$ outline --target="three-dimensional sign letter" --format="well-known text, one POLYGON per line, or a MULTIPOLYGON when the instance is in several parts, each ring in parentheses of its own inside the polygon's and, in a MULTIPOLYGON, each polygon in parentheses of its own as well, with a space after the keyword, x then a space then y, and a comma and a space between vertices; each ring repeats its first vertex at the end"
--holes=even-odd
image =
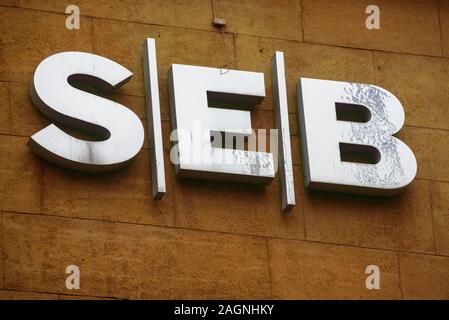
POLYGON ((274 168, 273 157, 271 153, 217 147, 210 141, 212 132, 225 132, 225 134, 248 135, 252 134, 250 114, 249 110, 261 102, 265 96, 264 77, 262 73, 229 70, 225 72, 221 69, 173 64, 169 71, 169 79, 173 129, 177 129, 177 134, 179 161, 175 166, 177 175, 181 177, 191 177, 209 179, 269 184, 273 179, 275 172, 274 168))
POLYGON ((305 185, 310 189, 338 191, 377 195, 389 195, 398 193, 414 179, 417 169, 416 157, 407 145, 392 135, 398 132, 404 124, 404 110, 398 99, 385 89, 372 85, 301 78, 297 85, 298 101, 298 113, 301 135, 305 185))
POLYGON ((92 141, 79 139, 69 134, 52 124, 33 135, 27 143, 33 152, 46 159, 62 166, 83 171, 109 171, 125 165, 135 157, 142 147, 144 139, 144 131, 142 123, 136 114, 121 104, 112 101, 76 88, 69 84, 70 79, 93 84, 106 91, 112 91, 122 86, 131 78, 132 73, 118 63, 97 55, 79 52, 63 52, 51 56, 42 61, 36 69, 30 89, 31 98, 38 109, 48 117, 59 123, 97 136, 101 141, 92 141))

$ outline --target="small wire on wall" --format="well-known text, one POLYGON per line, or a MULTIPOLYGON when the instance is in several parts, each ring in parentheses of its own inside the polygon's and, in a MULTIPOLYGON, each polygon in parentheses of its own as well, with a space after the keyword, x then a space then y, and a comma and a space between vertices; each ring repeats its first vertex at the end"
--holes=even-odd
POLYGON ((216 9, 216 5, 215 0, 211 0, 212 5, 212 9, 213 19, 212 23, 215 27, 220 28, 221 31, 223 36, 223 40, 226 47, 230 48, 233 54, 232 53, 232 58, 231 60, 220 67, 222 74, 229 72, 229 71, 228 67, 233 64, 236 63, 236 50, 234 42, 234 36, 232 33, 232 45, 230 46, 226 40, 226 34, 224 29, 226 25, 226 20, 222 18, 217 18, 216 9))

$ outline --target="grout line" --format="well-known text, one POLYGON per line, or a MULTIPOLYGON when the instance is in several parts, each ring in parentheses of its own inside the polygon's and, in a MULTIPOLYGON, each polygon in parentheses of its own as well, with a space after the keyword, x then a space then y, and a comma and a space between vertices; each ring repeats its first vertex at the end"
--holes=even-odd
POLYGON ((425 252, 408 251, 396 249, 381 248, 375 247, 360 246, 352 245, 337 243, 333 243, 325 242, 317 240, 306 240, 296 239, 277 237, 263 236, 266 238, 273 240, 277 240, 297 242, 301 242, 315 244, 331 246, 335 246, 343 248, 361 249, 368 250, 379 251, 393 253, 398 253, 411 254, 427 256, 446 258, 449 259, 449 255, 438 254, 425 252))
POLYGON ((305 38, 304 19, 304 8, 302 0, 298 0, 300 5, 300 19, 301 25, 302 41, 304 42, 306 41, 305 38))
MULTIPOLYGON (((421 126, 409 125, 404 125, 403 128, 420 129, 424 130, 439 131, 446 133, 449 133, 449 129, 435 128, 421 126)), ((1 128, 0 131, 0 135, 10 136, 23 137, 29 137, 29 135, 13 133, 1 132, 1 128)), ((264 109, 260 109, 252 112, 263 112, 272 113, 275 111, 264 109)), ((160 121, 163 123, 167 123, 171 121, 170 117, 166 119, 165 118, 160 121)), ((299 136, 299 132, 294 132, 289 135, 292 136, 299 136)), ((139 119, 146 119, 146 116, 143 116, 139 119)), ((290 113, 290 115, 296 115, 296 113, 290 113)), ((260 129, 265 129, 263 128, 257 128, 260 129)), ((264 128, 267 129, 271 129, 269 128, 264 128)), ((438 181, 440 180, 436 180, 434 181, 438 181)), ((395 135, 392 136, 396 136, 396 133, 395 135)))
MULTIPOLYGON (((449 57, 442 56, 438 55, 433 55, 414 53, 410 52, 398 51, 390 51, 382 49, 370 48, 353 47, 349 46, 334 44, 329 44, 311 41, 303 41, 304 44, 323 46, 331 48, 337 48, 353 50, 365 51, 369 51, 382 53, 389 54, 396 54, 412 56, 418 57, 429 58, 435 58, 440 59, 449 60, 449 57)), ((255 36, 258 37, 265 38, 267 37, 259 36, 255 36)), ((278 39, 281 40, 288 41, 290 40, 278 39)))
POLYGON ((442 22, 441 19, 440 4, 440 0, 437 1, 438 11, 439 28, 440 38, 441 52, 441 56, 444 57, 444 53, 443 38, 442 22))
MULTIPOLYGON (((305 214, 306 210, 304 203, 303 197, 300 197, 301 205, 301 209, 303 220, 303 226, 304 238, 307 242, 308 241, 307 232, 307 215, 305 214)), ((305 192, 302 182, 300 186, 297 186, 297 188, 301 188, 303 192, 305 192)), ((301 167, 301 172, 302 170, 302 165, 301 167)))
POLYGON ((235 233, 227 231, 214 230, 194 228, 175 226, 151 224, 145 224, 133 222, 128 222, 112 220, 106 220, 84 217, 62 216, 57 214, 45 213, 36 213, 8 210, 3 212, 14 214, 61 219, 75 220, 87 222, 93 222, 114 224, 118 225, 147 227, 174 230, 178 230, 198 232, 217 234, 240 237, 245 237, 257 239, 283 240, 287 241, 320 244, 324 245, 341 247, 345 248, 362 249, 387 252, 396 252, 440 257, 445 258, 449 258, 449 255, 430 253, 426 252, 408 251, 397 249, 392 249, 375 247, 359 246, 337 243, 332 243, 315 240, 298 239, 281 237, 275 237, 267 235, 260 235, 240 233, 235 233))
POLYGON ((375 52, 373 51, 371 51, 372 55, 373 71, 373 75, 374 83, 377 84, 378 82, 377 83, 376 73, 376 69, 375 56, 375 52))
MULTIPOLYGON (((407 124, 403 126, 399 132, 393 135, 394 136, 395 136, 400 133, 403 128, 411 128, 427 130, 433 130, 438 131, 449 132, 449 129, 439 128, 434 128, 422 126, 412 125, 407 124)), ((295 136, 299 134, 297 133, 292 133, 291 135, 295 136)), ((296 115, 296 113, 290 113, 288 114, 296 115)), ((269 111, 268 109, 267 111, 269 111)))
MULTIPOLYGON (((115 96, 123 96, 128 97, 143 98, 144 100, 144 96, 143 95, 139 95, 127 93, 119 92, 113 92, 108 94, 109 95, 112 97, 115 96)), ((6 80, 0 79, 0 83, 20 85, 29 85, 29 82, 20 81, 14 80, 6 80)), ((100 93, 106 93, 104 92, 97 92, 100 93)))
POLYGON ((5 286, 5 282, 6 278, 5 275, 5 271, 6 267, 5 264, 6 258, 5 260, 4 243, 4 236, 3 217, 3 211, 0 211, 0 232, 1 230, 0 239, 1 243, 0 244, 0 255, 1 261, 0 261, 2 273, 2 277, 1 288, 4 288, 5 286))
POLYGON ((0 4, 0 7, 6 7, 13 8, 22 9, 24 8, 20 7, 19 0, 15 0, 18 1, 14 3, 16 4, 0 4))
MULTIPOLYGON (((106 21, 126 23, 138 24, 142 25, 160 27, 165 27, 179 29, 195 31, 215 33, 220 33, 222 32, 212 29, 203 29, 190 27, 186 27, 174 25, 169 25, 153 23, 150 23, 142 21, 132 20, 128 20, 116 18, 105 17, 81 14, 80 17, 97 19, 106 21)), ((63 12, 59 12, 57 11, 40 9, 23 7, 15 6, 11 6, 0 4, 0 7, 17 8, 15 9, 30 11, 34 11, 44 13, 48 13, 60 15, 67 16, 67 14, 63 12)))
POLYGON ((267 237, 266 240, 266 246, 267 258, 268 278, 270 293, 270 298, 272 301, 273 297, 272 281, 271 272, 271 265, 270 258, 269 241, 270 241, 267 237))
POLYGON ((400 261, 399 252, 396 252, 397 268, 399 284, 400 293, 402 301, 403 299, 404 301, 404 297, 402 285, 402 279, 400 265, 400 261))
POLYGON ((91 17, 93 18, 90 19, 91 25, 90 31, 91 43, 92 53, 96 54, 94 53, 98 52, 96 51, 95 40, 95 24, 96 18, 91 17))
POLYGON ((238 68, 238 58, 237 45, 237 41, 236 34, 233 33, 232 36, 233 40, 234 62, 234 67, 237 68, 238 68))
POLYGON ((4 291, 22 293, 28 293, 47 294, 57 296, 77 297, 96 298, 100 298, 118 300, 127 300, 126 298, 122 298, 105 296, 99 296, 80 294, 81 295, 62 293, 53 292, 41 291, 28 290, 10 289, 1 289, 4 291))
POLYGON ((421 129, 431 130, 435 130, 440 131, 449 132, 449 129, 439 128, 434 128, 422 126, 414 125, 407 125, 409 124, 405 125, 404 124, 403 128, 405 127, 421 129))
MULTIPOLYGON (((448 181, 444 180, 435 179, 419 177, 416 177, 414 180, 428 181, 431 182, 443 183, 447 184, 449 183, 449 179, 448 181)), ((303 165, 302 164, 294 163, 293 165, 297 167, 303 167, 303 165)), ((345 194, 343 193, 339 193, 340 194, 345 194)), ((339 194, 337 193, 335 193, 335 194, 339 194)))
MULTIPOLYGON (((306 210, 304 201, 304 197, 302 196, 306 191, 304 188, 303 182, 302 182, 298 185, 297 183, 295 186, 295 195, 297 191, 299 194, 298 198, 300 203, 300 207, 303 219, 303 226, 304 238, 307 242, 308 239, 307 234, 307 215, 305 214, 306 210)), ((299 167, 300 175, 299 179, 297 180, 302 180, 304 174, 303 169, 305 168, 301 165, 296 165, 292 162, 293 167, 295 166, 299 167)), ((301 150, 300 151, 300 157, 302 157, 302 153, 301 150)), ((299 148, 300 150, 300 146, 298 146, 299 148)), ((294 174, 294 169, 293 172, 294 174)))
POLYGON ((11 116, 12 112, 12 90, 11 85, 10 83, 6 83, 7 88, 8 100, 8 116, 11 116))
POLYGON ((39 178, 40 182, 39 187, 39 208, 40 212, 44 212, 45 208, 44 201, 45 203, 45 197, 46 185, 45 180, 46 182, 45 176, 46 178, 46 166, 44 162, 42 161, 36 161, 36 164, 39 168, 39 178))
MULTIPOLYGON (((399 51, 391 51, 379 49, 369 48, 354 47, 342 45, 334 44, 329 44, 311 41, 304 41, 274 37, 270 37, 266 36, 242 33, 239 33, 239 35, 263 39, 270 40, 277 40, 290 42, 297 43, 301 43, 322 46, 332 48, 340 48, 364 51, 372 51, 395 54, 400 54, 432 58, 438 58, 442 59, 449 60, 449 58, 441 55, 429 55, 409 52, 399 51)), ((216 34, 222 32, 220 31, 187 27, 150 23, 128 20, 124 20, 115 18, 97 17, 99 16, 80 15, 83 17, 94 18, 98 20, 113 21, 123 22, 150 26, 163 27, 185 30, 201 32, 207 32, 216 34)), ((15 8, 22 10, 35 11, 39 12, 66 15, 65 13, 45 10, 20 7, 13 7, 0 4, 0 7, 15 8)), ((234 33, 228 32, 224 32, 227 35, 231 35, 234 33)))
POLYGON ((436 188, 436 187, 435 183, 432 183, 429 188, 430 205, 431 213, 432 226, 433 236, 434 250, 437 255, 438 251, 437 240, 437 235, 435 227, 435 220, 436 218, 434 212, 434 188, 436 188))

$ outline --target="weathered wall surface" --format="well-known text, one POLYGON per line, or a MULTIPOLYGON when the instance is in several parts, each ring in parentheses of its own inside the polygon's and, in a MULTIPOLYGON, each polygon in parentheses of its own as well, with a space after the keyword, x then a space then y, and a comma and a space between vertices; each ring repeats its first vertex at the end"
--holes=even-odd
POLYGON ((224 33, 212 27, 212 1, 76 0, 81 10, 81 30, 68 31, 65 27, 67 1, 45 0, 0 0, 0 294, 0 298, 201 298, 388 298, 449 298, 449 0, 375 0, 381 11, 381 30, 368 31, 365 27, 365 8, 374 1, 330 0, 241 1, 217 0, 217 15, 228 22, 224 33), (285 52, 295 171, 297 207, 288 215, 280 213, 280 187, 277 179, 265 189, 219 182, 179 181, 173 176, 173 169, 167 160, 168 193, 162 201, 151 200, 150 162, 147 143, 131 166, 118 172, 95 175, 78 173, 56 167, 34 156, 26 146, 27 138, 50 122, 31 104, 26 90, 34 69, 42 59, 57 52, 74 50, 96 53, 121 63, 135 74, 131 81, 110 98, 132 108, 145 122, 141 45, 146 37, 156 38, 165 149, 169 151, 170 118, 167 89, 167 71, 171 63, 177 63, 265 72, 267 99, 252 115, 254 128, 274 128, 271 88, 270 59, 275 50, 285 52), (297 131, 295 85, 300 76, 325 79, 376 84, 393 92, 404 104, 407 123, 398 136, 411 147, 418 159, 418 177, 404 194, 391 198, 376 198, 305 191, 302 184, 300 151, 297 131), (65 288, 65 267, 72 263, 81 268, 81 290, 70 291, 65 288), (381 272, 381 290, 365 289, 365 267, 371 264, 379 265, 381 272))

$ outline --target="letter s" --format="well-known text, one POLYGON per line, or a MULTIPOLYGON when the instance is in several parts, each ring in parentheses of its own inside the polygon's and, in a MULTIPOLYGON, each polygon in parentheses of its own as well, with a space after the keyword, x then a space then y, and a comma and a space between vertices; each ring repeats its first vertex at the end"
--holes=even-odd
POLYGON ((31 99, 41 112, 56 122, 82 131, 100 136, 103 141, 91 141, 78 139, 68 134, 52 124, 31 136, 27 144, 34 153, 52 162, 65 167, 82 171, 110 171, 123 166, 130 162, 141 149, 144 139, 144 130, 141 122, 137 115, 129 109, 120 104, 93 94, 82 91, 71 86, 68 81, 69 77, 93 84, 106 91, 112 91, 124 85, 132 76, 131 72, 116 62, 97 55, 79 52, 63 52, 51 56, 43 60, 36 69, 30 88, 31 99))

